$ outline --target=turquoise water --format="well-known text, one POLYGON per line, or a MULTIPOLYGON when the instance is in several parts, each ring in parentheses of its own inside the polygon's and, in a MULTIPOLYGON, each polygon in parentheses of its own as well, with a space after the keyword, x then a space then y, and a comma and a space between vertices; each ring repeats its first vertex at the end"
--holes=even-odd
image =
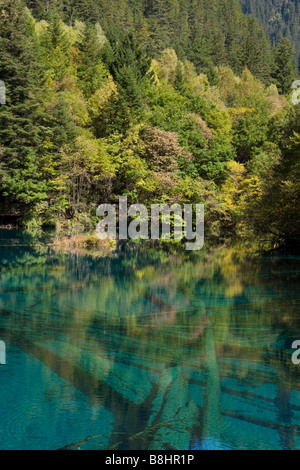
POLYGON ((0 231, 0 338, 6 345, 6 365, 0 365, 0 449, 56 449, 84 440, 79 446, 84 449, 300 449, 300 366, 292 363, 292 342, 300 339, 300 258, 289 256, 275 256, 252 254, 236 248, 207 249, 197 253, 175 253, 138 246, 125 245, 117 255, 101 258, 93 252, 61 253, 46 245, 47 238, 38 246, 29 246, 33 241, 17 232, 0 231))

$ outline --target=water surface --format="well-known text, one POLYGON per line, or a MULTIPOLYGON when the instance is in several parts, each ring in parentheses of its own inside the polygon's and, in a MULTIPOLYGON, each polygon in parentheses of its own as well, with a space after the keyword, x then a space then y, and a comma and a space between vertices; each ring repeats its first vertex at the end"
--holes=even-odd
POLYGON ((90 437, 80 445, 82 449, 300 449, 300 366, 292 364, 292 342, 300 338, 300 257, 260 255, 233 248, 207 249, 197 253, 176 253, 126 245, 118 254, 103 258, 88 254, 56 252, 43 241, 39 247, 19 232, 0 231, 0 339, 6 343, 6 365, 0 365, 0 449, 57 449, 90 437))

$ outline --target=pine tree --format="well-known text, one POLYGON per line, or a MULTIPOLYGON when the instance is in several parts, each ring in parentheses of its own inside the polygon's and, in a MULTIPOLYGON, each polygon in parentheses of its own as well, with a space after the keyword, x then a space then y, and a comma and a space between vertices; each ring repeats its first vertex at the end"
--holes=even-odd
POLYGON ((282 39, 275 49, 274 54, 274 69, 272 75, 274 81, 277 86, 280 93, 285 94, 289 93, 291 90, 291 86, 297 75, 295 68, 291 61, 292 56, 296 53, 290 41, 286 38, 282 38, 282 39))
POLYGON ((36 203, 45 197, 46 184, 41 178, 38 160, 38 152, 42 139, 42 130, 38 124, 41 114, 39 103, 37 97, 37 92, 40 76, 40 71, 32 21, 21 0, 0 0, 0 76, 6 85, 6 104, 0 107, 0 139, 1 143, 0 160, 1 164, 0 171, 1 190, 3 195, 28 204, 36 203))
POLYGON ((132 34, 116 28, 111 28, 108 37, 110 44, 106 46, 104 53, 104 58, 111 74, 116 82, 118 94, 117 99, 114 103, 115 113, 115 122, 120 129, 128 127, 131 121, 139 118, 142 112, 143 92, 143 82, 149 71, 151 63, 151 59, 147 55, 144 50, 140 47, 132 34))
POLYGON ((49 22, 47 27, 40 36, 40 45, 42 58, 52 79, 56 81, 61 81, 65 77, 70 60, 70 42, 63 23, 60 18, 58 13, 55 11, 49 13, 49 22))
POLYGON ((88 98, 98 90, 103 83, 107 73, 101 59, 101 53, 102 45, 97 36, 95 27, 90 24, 86 24, 83 37, 78 46, 80 62, 77 69, 77 73, 79 80, 79 87, 88 98))

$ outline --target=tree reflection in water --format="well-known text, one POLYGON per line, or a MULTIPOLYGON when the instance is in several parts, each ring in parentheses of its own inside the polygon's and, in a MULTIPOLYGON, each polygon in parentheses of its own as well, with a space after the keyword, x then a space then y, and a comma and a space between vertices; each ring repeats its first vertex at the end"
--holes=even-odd
MULTIPOLYGON (((37 358, 66 382, 83 393, 94 407, 103 407, 113 415, 113 429, 107 429, 99 422, 99 437, 85 440, 88 436, 79 434, 82 448, 177 449, 204 448, 298 448, 300 443, 300 404, 298 370, 292 363, 290 347, 293 341, 300 338, 299 305, 299 260, 291 257, 263 256, 235 248, 217 248, 190 254, 137 247, 136 251, 122 252, 115 256, 99 258, 94 254, 58 253, 47 247, 35 248, 13 247, 0 252, 1 274, 0 289, 1 295, 0 338, 37 358)), ((51 419, 54 429, 60 425, 61 415, 53 413, 51 419)), ((71 442, 67 427, 64 431, 65 441, 61 447, 71 442)), ((47 379, 41 386, 48 390, 47 379)), ((80 413, 73 418, 80 423, 80 413)))

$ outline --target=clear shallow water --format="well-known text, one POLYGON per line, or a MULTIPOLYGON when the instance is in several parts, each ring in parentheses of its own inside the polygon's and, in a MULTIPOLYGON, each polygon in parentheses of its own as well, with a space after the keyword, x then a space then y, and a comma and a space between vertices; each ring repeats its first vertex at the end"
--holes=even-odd
POLYGON ((123 449, 300 449, 300 366, 291 364, 292 342, 300 338, 300 258, 251 255, 231 248, 202 251, 196 254, 169 254, 164 251, 130 249, 110 258, 102 259, 87 255, 55 253, 51 247, 22 246, 33 241, 14 232, 0 231, 0 339, 7 345, 7 365, 0 365, 0 449, 56 449, 92 436, 80 445, 82 449, 110 448, 123 449))

